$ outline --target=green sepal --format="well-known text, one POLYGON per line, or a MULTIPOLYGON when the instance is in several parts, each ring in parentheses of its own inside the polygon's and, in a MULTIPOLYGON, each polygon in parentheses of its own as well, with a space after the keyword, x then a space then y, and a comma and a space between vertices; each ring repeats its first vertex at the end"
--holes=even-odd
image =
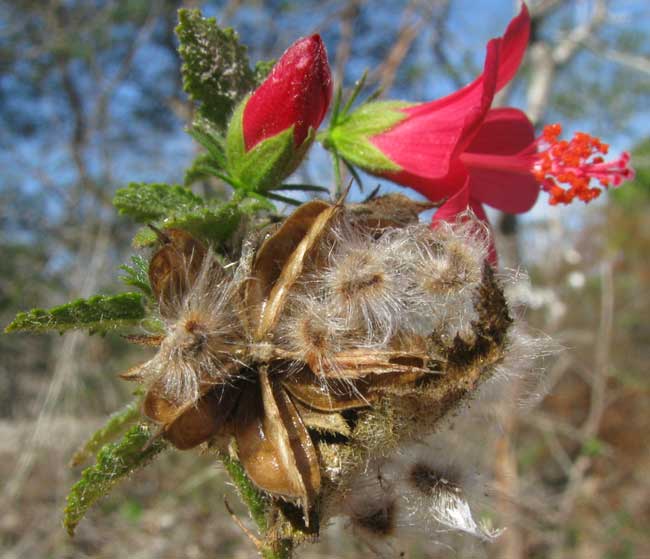
POLYGON ((237 161, 231 169, 231 173, 246 190, 263 193, 282 183, 285 178, 293 172, 301 160, 296 163, 296 151, 294 147, 294 130, 293 126, 280 133, 257 144, 237 161))
POLYGON ((247 96, 235 109, 229 122, 226 137, 226 159, 228 171, 233 175, 233 170, 237 168, 237 163, 245 156, 245 144, 243 132, 243 114, 245 106, 250 96, 247 96))
POLYGON ((79 299, 66 304, 48 309, 34 309, 30 311, 18 313, 14 320, 5 329, 6 333, 21 331, 42 332, 52 330, 62 332, 72 329, 87 329, 93 332, 102 332, 137 325, 146 315, 142 293, 123 293, 115 296, 107 296, 99 295, 86 299, 79 299))
POLYGON ((152 435, 148 426, 139 424, 128 430, 119 442, 106 445, 97 454, 96 464, 85 469, 82 473, 81 478, 71 489, 63 515, 63 523, 70 536, 74 535, 75 528, 86 513, 97 501, 109 493, 114 486, 137 470, 143 468, 158 454, 165 448, 166 444, 162 439, 150 441, 152 435))
POLYGON ((197 156, 185 173, 184 178, 184 184, 188 186, 198 181, 212 177, 216 177, 229 184, 233 182, 227 175, 226 167, 225 140, 223 134, 219 128, 215 126, 213 122, 203 116, 199 112, 195 117, 188 132, 194 139, 206 149, 207 153, 202 153, 197 156))
POLYGON ((118 268, 126 273, 119 278, 128 286, 139 288, 145 294, 148 296, 152 296, 152 290, 150 285, 148 273, 149 261, 145 258, 139 255, 135 255, 131 257, 131 263, 122 265, 118 268))
POLYGON ((320 186, 308 184, 290 184, 288 183, 277 186, 272 189, 273 192, 282 191, 293 191, 316 192, 324 193, 328 194, 330 191, 328 188, 320 186))
POLYGON ((361 77, 355 82, 354 86, 350 95, 344 106, 341 108, 340 113, 337 109, 336 120, 338 123, 339 117, 345 118, 348 115, 351 108, 354 103, 359 95, 365 84, 367 79, 368 74, 368 70, 365 70, 361 77))
POLYGON ((271 200, 279 202, 288 204, 294 206, 299 206, 304 203, 299 200, 285 196, 273 193, 276 191, 271 192, 267 192, 265 195, 271 200))
POLYGON ((229 125, 226 140, 226 150, 228 173, 234 180, 234 189, 246 192, 265 193, 274 189, 281 184, 283 180, 295 170, 303 159, 314 138, 313 130, 298 148, 294 145, 294 127, 292 126, 281 132, 256 144, 251 150, 246 151, 243 130, 243 114, 248 98, 246 98, 235 110, 229 125))
POLYGON ((363 104, 356 110, 336 124, 321 136, 321 141, 326 149, 334 150, 349 163, 372 172, 399 172, 402 168, 384 154, 371 142, 371 138, 389 130, 408 116, 400 110, 411 105, 409 103, 396 101, 386 101, 363 104))
POLYGON ((250 67, 246 47, 240 43, 236 32, 229 28, 221 29, 214 18, 204 18, 199 10, 179 9, 179 23, 175 30, 180 42, 179 53, 183 61, 181 71, 183 78, 183 88, 193 100, 201 103, 200 113, 219 127, 223 129, 233 108, 243 95, 255 87, 258 76, 250 67))
POLYGON ((177 212, 186 212, 205 205, 205 201, 190 190, 182 186, 157 183, 131 183, 126 187, 117 190, 113 200, 114 205, 122 215, 127 215, 139 222, 144 223, 163 218, 170 213, 177 212))
POLYGON ((71 460, 70 466, 74 467, 78 466, 94 455, 105 445, 111 442, 131 425, 137 421, 142 417, 140 410, 142 399, 139 397, 129 403, 121 409, 111 414, 104 426, 98 430, 76 451, 71 460))

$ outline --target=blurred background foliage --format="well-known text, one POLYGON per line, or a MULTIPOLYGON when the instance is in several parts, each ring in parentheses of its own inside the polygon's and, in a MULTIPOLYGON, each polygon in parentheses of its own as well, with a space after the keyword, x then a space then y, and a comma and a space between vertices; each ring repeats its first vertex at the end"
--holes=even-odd
MULTIPOLYGON (((535 21, 526 66, 499 102, 524 108, 538 126, 560 119, 566 128, 601 133, 615 151, 630 149, 638 178, 591 207, 547 208, 544 200, 526 217, 494 216, 503 266, 528 268, 531 280, 512 296, 526 308, 530 325, 553 337, 564 349, 546 362, 548 395, 523 410, 517 403, 523 388, 514 383, 497 412, 491 437, 481 437, 487 470, 495 478, 494 521, 509 528, 492 547, 458 539, 454 552, 406 532, 392 547, 408 557, 488 556, 507 559, 540 558, 627 559, 650 556, 650 518, 649 381, 647 375, 649 353, 650 150, 648 97, 650 93, 650 9, 643 0, 537 0, 528 2, 535 21)), ((182 182, 184 171, 199 150, 183 130, 194 112, 183 93, 174 33, 178 7, 196 7, 237 29, 254 62, 278 56, 298 36, 320 31, 328 48, 335 79, 347 88, 368 68, 370 86, 384 88, 384 97, 423 100, 441 96, 470 81, 481 69, 486 39, 501 34, 516 6, 503 0, 475 3, 468 0, 346 0, 181 2, 166 0, 4 0, 0 2, 0 320, 5 326, 19 310, 52 306, 77 297, 120 291, 118 268, 133 252, 129 245, 136 224, 117 216, 110 203, 114 190, 131 181, 182 182)), ((144 359, 141 350, 132 350, 118 337, 70 333, 63 336, 0 335, 0 474, 3 480, 0 549, 3 557, 251 557, 252 546, 224 512, 224 480, 211 459, 188 453, 169 454, 119 488, 82 523, 74 540, 69 540, 59 524, 64 495, 79 473, 65 467, 77 445, 128 397, 128 389, 114 374, 144 359)), ((355 557, 367 552, 342 523, 330 527, 306 557, 355 557)), ((329 161, 317 147, 296 182, 331 183, 329 161)), ((205 182, 193 185, 198 193, 224 198, 224 185, 205 182)))

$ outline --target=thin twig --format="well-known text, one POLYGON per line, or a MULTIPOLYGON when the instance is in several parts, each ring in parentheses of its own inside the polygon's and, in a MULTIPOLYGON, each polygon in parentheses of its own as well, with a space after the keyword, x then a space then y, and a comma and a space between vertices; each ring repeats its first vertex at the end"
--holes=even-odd
MULTIPOLYGON (((590 406, 588 415, 581 429, 583 442, 589 440, 597 435, 606 406, 606 389, 610 357, 610 352, 613 328, 614 304, 613 275, 611 260, 606 260, 601 267, 601 316, 598 336, 595 345, 596 357, 593 375, 590 406)), ((574 463, 569 475, 569 479, 559 506, 559 515, 558 522, 562 524, 570 517, 586 476, 587 471, 592 462, 592 457, 582 453, 574 463)))
POLYGON ((261 554, 263 552, 264 546, 263 542, 252 533, 243 523, 236 515, 230 506, 226 497, 224 495, 224 504, 227 511, 233 521, 252 542, 261 554))

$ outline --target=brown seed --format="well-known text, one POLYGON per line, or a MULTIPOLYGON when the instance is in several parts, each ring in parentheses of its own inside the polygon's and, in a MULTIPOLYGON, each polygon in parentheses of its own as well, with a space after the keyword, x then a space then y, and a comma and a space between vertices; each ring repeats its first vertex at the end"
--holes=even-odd
POLYGON ((149 265, 149 278, 152 289, 160 305, 162 311, 171 307, 180 301, 194 282, 202 265, 207 252, 206 248, 201 242, 185 231, 177 229, 168 229, 161 232, 162 245, 153 256, 149 265))
POLYGON ((383 498, 374 502, 364 503, 361 510, 353 513, 352 518, 353 525, 375 536, 385 537, 395 534, 397 506, 394 499, 383 498))
POLYGON ((440 491, 453 492, 459 492, 460 489, 457 483, 458 474, 450 470, 444 473, 436 471, 428 464, 421 462, 417 462, 412 465, 409 474, 409 481, 418 491, 426 495, 434 495, 440 491))

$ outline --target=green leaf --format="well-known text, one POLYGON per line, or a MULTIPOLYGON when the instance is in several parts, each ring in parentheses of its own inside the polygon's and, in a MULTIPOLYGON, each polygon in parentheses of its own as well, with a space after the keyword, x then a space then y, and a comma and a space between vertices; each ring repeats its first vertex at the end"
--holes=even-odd
POLYGON ((125 264, 120 266, 120 269, 125 272, 125 275, 119 278, 127 285, 141 289, 146 295, 151 296, 152 292, 149 280, 148 271, 149 263, 147 259, 139 255, 131 256, 131 264, 125 264))
POLYGON ((205 201, 190 190, 182 186, 157 183, 130 183, 127 187, 117 190, 113 200, 114 206, 118 209, 120 214, 128 215, 137 221, 143 223, 163 218, 171 212, 186 212, 205 205, 205 201))
POLYGON ((137 398, 122 408, 111 415, 105 425, 94 433, 74 455, 71 460, 71 466, 77 466, 83 463, 91 456, 96 454, 103 446, 112 441, 130 425, 138 420, 141 416, 140 410, 141 402, 141 398, 137 398))
POLYGON ((254 73, 256 86, 259 86, 268 76, 272 69, 275 64, 276 60, 272 59, 267 61, 258 61, 255 66, 254 73))
POLYGON ((42 332, 50 330, 55 330, 61 332, 72 329, 88 329, 92 332, 105 332, 110 330, 138 324, 145 316, 145 309, 143 303, 143 295, 136 293, 125 293, 113 296, 105 296, 99 295, 86 299, 80 299, 47 310, 39 309, 18 313, 14 321, 5 328, 6 333, 21 331, 42 332))
POLYGON ((132 241, 132 246, 137 249, 141 248, 150 247, 158 242, 158 238, 156 234, 153 230, 148 227, 142 227, 136 232, 132 241))
POLYGON ((208 129, 196 125, 189 130, 189 134, 200 144, 206 149, 216 167, 221 169, 225 169, 225 149, 224 144, 225 140, 219 135, 213 133, 208 129))
MULTIPOLYGON (((243 215, 247 213, 253 213, 259 210, 259 204, 244 206, 233 201, 223 203, 216 203, 203 207, 193 208, 186 211, 174 212, 156 222, 156 226, 161 229, 172 228, 182 229, 198 237, 210 242, 218 244, 227 241, 237 228, 243 215)), ((149 227, 140 229, 136 234, 132 244, 137 248, 153 245, 157 240, 156 235, 149 227)))
POLYGON ((173 214, 161 222, 161 225, 166 228, 179 228, 194 234, 199 237, 216 242, 222 242, 227 240, 235 230, 239 224, 242 215, 236 204, 232 203, 224 203, 211 207, 199 208, 193 211, 181 214, 173 214))
POLYGON ((183 183, 187 186, 189 186, 199 181, 207 179, 216 176, 221 173, 221 169, 215 166, 212 156, 207 153, 200 153, 185 171, 183 183))
POLYGON ((175 29, 180 42, 179 53, 183 61, 181 69, 184 89, 193 100, 201 103, 200 113, 220 128, 225 128, 228 117, 236 103, 242 98, 244 94, 254 88, 256 81, 256 75, 250 68, 246 47, 239 42, 237 34, 230 28, 223 29, 218 26, 215 18, 204 18, 199 10, 180 9, 179 14, 179 24, 175 29))
POLYGON ((276 61, 274 59, 270 60, 260 60, 255 66, 255 85, 258 86, 267 78, 271 72, 276 61))
POLYGON ((583 442, 583 445, 581 450, 582 454, 592 457, 596 457, 604 453, 605 448, 605 444, 601 440, 596 437, 590 437, 583 442))
POLYGON ((130 524, 135 524, 139 522, 142 517, 143 511, 142 505, 138 502, 132 499, 128 499, 120 505, 119 510, 120 515, 130 524))
POLYGON ((97 455, 96 464, 85 469, 82 473, 81 479, 73 486, 67 498, 67 505, 64 510, 63 522, 68 532, 72 536, 77 525, 89 509, 100 499, 109 493, 116 484, 130 475, 136 470, 145 466, 167 445, 160 439, 152 442, 149 446, 145 447, 151 437, 150 429, 144 425, 136 425, 127 431, 121 441, 104 446, 97 455))

